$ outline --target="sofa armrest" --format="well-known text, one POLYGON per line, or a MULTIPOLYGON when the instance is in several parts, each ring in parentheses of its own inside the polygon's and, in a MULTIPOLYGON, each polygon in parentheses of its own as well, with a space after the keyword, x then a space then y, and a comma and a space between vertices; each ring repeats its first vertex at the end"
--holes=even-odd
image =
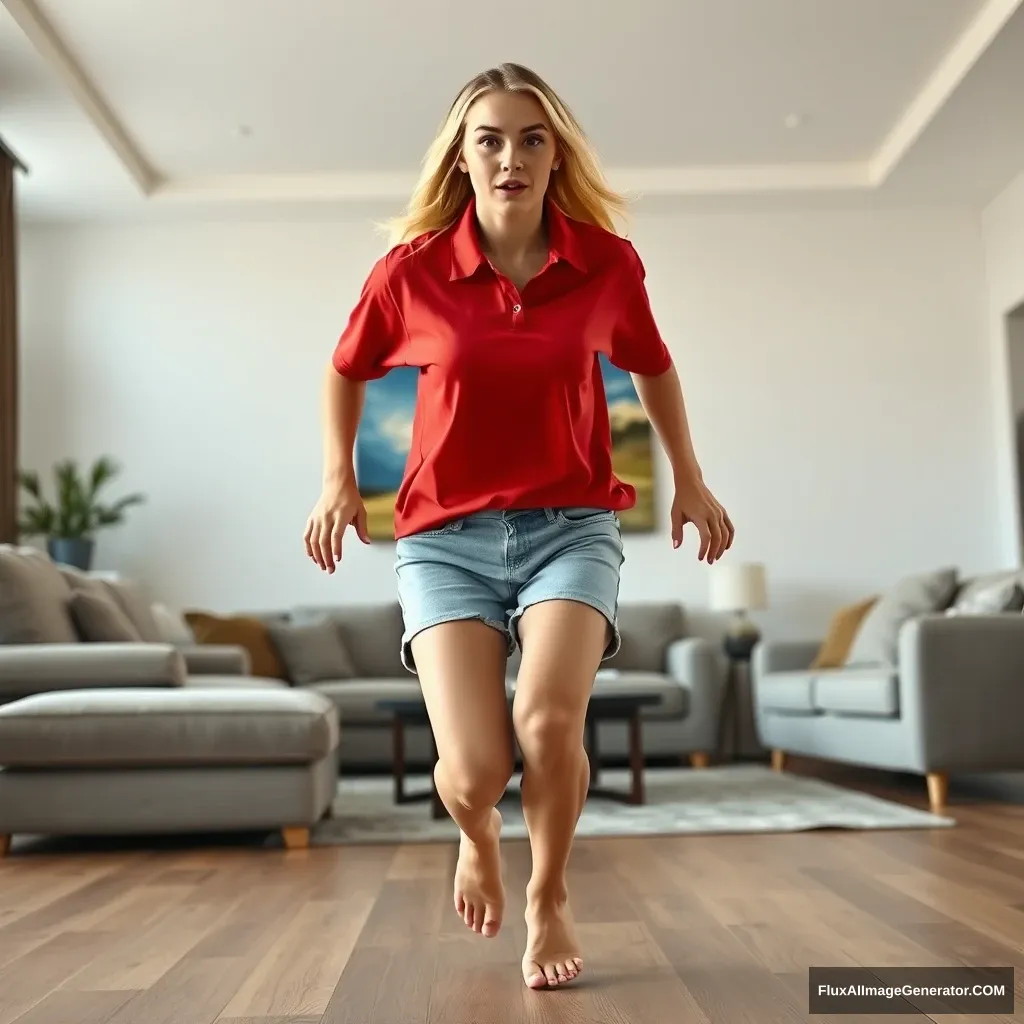
POLYGON ((247 649, 241 645, 221 644, 197 644, 179 647, 185 659, 186 670, 189 675, 249 675, 251 670, 251 658, 247 649))
POLYGON ((709 639, 694 637, 673 641, 666 651, 666 673, 687 690, 689 695, 689 711, 682 724, 684 734, 681 752, 701 752, 711 754, 718 749, 721 716, 725 682, 716 658, 716 647, 709 639))
POLYGON ((948 616, 932 614, 913 618, 902 625, 898 640, 900 717, 906 718, 912 729, 914 756, 920 771, 991 771, 1024 769, 1024 745, 1021 741, 1021 724, 1024 720, 1024 614, 1008 614, 948 616))
POLYGON ((0 702, 48 691, 101 687, 132 686, 176 687, 184 685, 186 680, 185 658, 172 644, 135 642, 9 644, 0 646, 0 702))
POLYGON ((752 679, 775 672, 803 671, 809 669, 821 647, 822 640, 760 640, 751 654, 751 671, 752 679))

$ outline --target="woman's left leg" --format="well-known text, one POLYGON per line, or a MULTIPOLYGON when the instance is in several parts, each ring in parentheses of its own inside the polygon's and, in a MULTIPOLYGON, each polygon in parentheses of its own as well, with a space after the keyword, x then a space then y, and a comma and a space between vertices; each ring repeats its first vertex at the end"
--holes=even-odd
POLYGON ((523 810, 531 845, 533 868, 527 891, 527 946, 523 961, 524 980, 532 988, 544 988, 574 979, 582 968, 581 950, 573 928, 568 902, 566 872, 576 827, 589 786, 589 767, 584 747, 584 719, 597 669, 612 637, 607 617, 589 605, 575 600, 550 599, 528 606, 518 623, 522 654, 513 707, 513 722, 523 761, 521 788, 523 810))

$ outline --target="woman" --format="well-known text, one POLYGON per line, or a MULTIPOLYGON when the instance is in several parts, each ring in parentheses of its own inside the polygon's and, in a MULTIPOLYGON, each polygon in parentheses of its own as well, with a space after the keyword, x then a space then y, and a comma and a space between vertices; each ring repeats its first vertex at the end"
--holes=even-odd
POLYGON ((519 65, 505 64, 477 76, 462 89, 429 152, 406 215, 393 224, 393 248, 374 265, 326 370, 323 393, 325 461, 322 494, 309 519, 304 537, 308 555, 327 573, 340 561, 346 526, 367 543, 366 516, 353 470, 353 449, 366 383, 401 365, 420 369, 411 451, 395 507, 396 570, 404 623, 402 663, 418 675, 437 745, 436 788, 461 833, 454 897, 457 911, 471 929, 488 937, 498 933, 505 905, 496 808, 515 767, 505 687, 506 659, 517 642, 522 652, 511 719, 523 761, 521 795, 534 863, 527 891, 524 981, 534 989, 576 978, 583 962, 569 911, 565 868, 588 789, 589 769, 583 743, 584 718, 596 671, 619 647, 616 617, 622 546, 617 512, 633 506, 636 491, 612 473, 610 425, 598 354, 629 373, 673 468, 672 544, 679 547, 687 521, 700 532, 699 558, 714 563, 733 542, 733 525, 704 482, 691 443, 678 377, 649 308, 642 265, 632 245, 615 234, 611 217, 625 206, 603 181, 593 152, 570 110, 538 76, 519 65))

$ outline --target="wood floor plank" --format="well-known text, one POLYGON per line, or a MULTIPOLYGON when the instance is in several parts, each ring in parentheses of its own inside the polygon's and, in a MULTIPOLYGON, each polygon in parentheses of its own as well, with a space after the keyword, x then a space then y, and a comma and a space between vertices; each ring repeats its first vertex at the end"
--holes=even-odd
MULTIPOLYGON (((532 867, 529 845, 520 839, 504 843, 508 899, 504 927, 495 940, 471 935, 454 911, 451 885, 457 847, 450 843, 311 848, 299 851, 181 843, 170 849, 12 853, 0 866, 0 1024, 641 1024, 649 1020, 721 1024, 806 1022, 808 966, 1014 965, 1020 1006, 1024 994, 1024 809, 972 802, 954 809, 956 829, 580 839, 573 850, 569 885, 586 967, 577 983, 555 991, 529 992, 521 980, 526 887, 532 867)), ((863 1024, 867 1016, 814 1017, 827 1024, 863 1024)), ((925 797, 915 789, 888 795, 922 807, 925 797)), ((885 786, 870 774, 864 789, 886 796, 885 786)), ((1012 1019, 935 1016, 935 1020, 1012 1019)))

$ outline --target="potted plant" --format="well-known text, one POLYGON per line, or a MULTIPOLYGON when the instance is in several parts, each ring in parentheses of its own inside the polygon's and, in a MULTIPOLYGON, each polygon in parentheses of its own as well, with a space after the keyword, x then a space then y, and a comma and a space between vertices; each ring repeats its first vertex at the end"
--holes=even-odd
POLYGON ((96 531, 122 523, 128 508, 145 500, 142 494, 130 494, 109 505, 99 503, 99 492, 121 471, 111 458, 104 456, 94 462, 87 478, 82 475, 75 460, 67 459, 55 464, 56 502, 52 505, 43 495, 38 473, 34 471, 18 471, 18 482, 33 502, 23 509, 19 523, 19 534, 26 537, 42 536, 46 538, 48 554, 55 561, 85 570, 91 568, 96 531))

